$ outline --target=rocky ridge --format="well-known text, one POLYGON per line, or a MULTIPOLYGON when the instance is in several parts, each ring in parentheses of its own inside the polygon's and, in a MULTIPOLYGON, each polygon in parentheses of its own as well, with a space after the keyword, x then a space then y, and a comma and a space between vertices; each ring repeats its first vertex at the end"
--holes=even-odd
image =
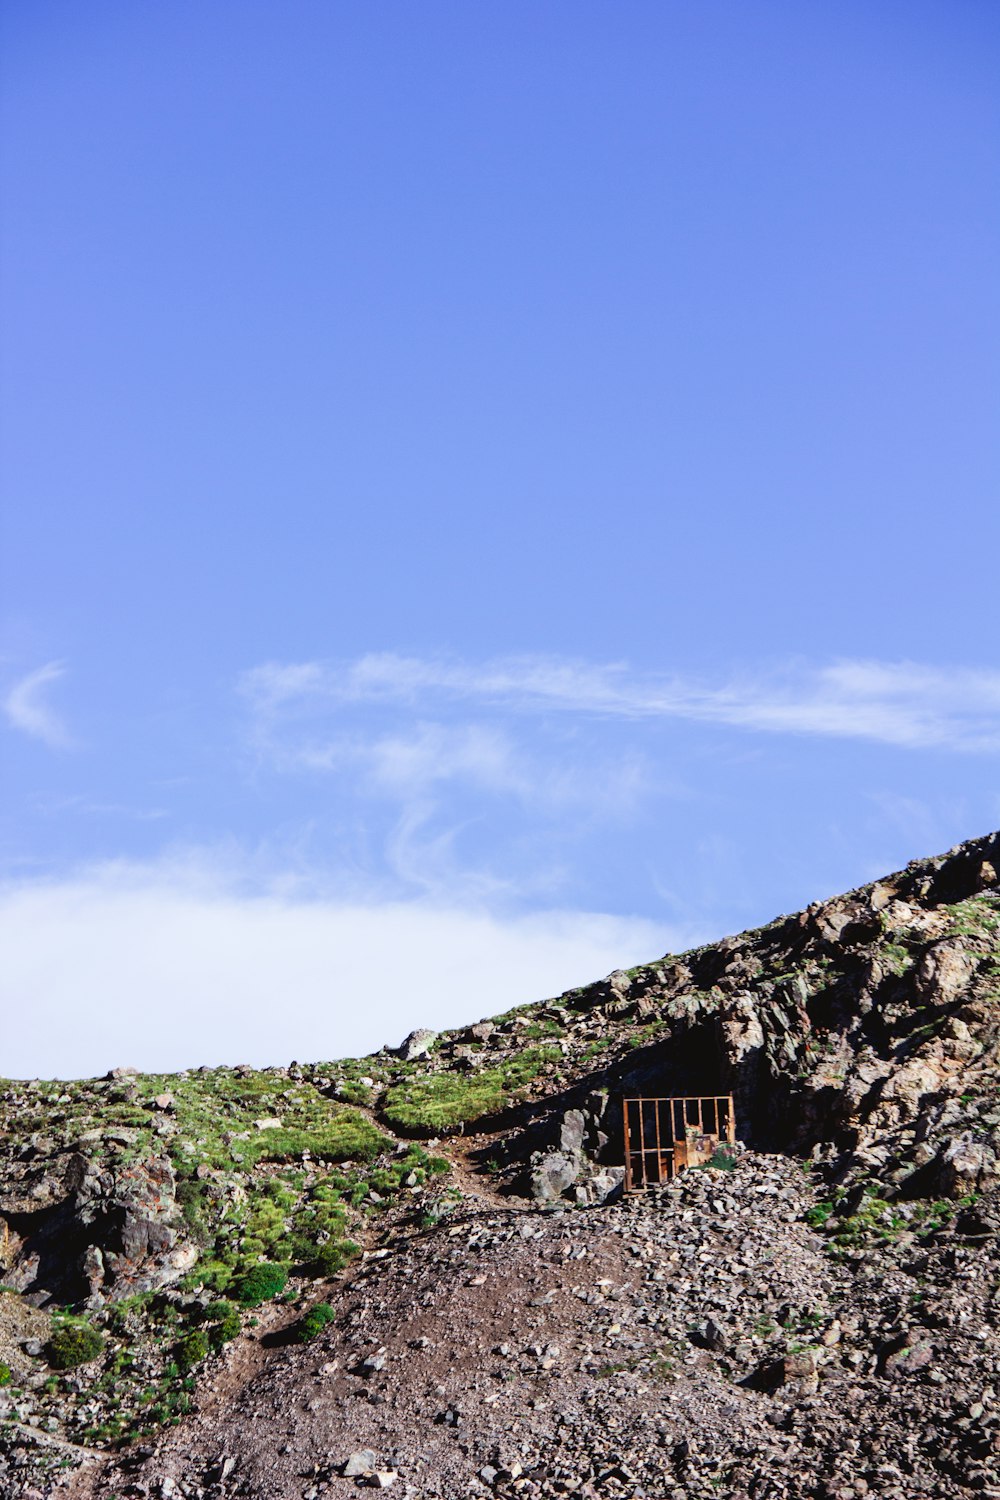
POLYGON ((992 835, 768 926, 443 1035, 417 1031, 398 1050, 338 1063, 141 1077, 126 1070, 84 1084, 7 1083, 0 1098, 0 1495, 48 1495, 87 1454, 118 1453, 75 1481, 93 1494, 314 1495, 360 1483, 412 1494, 817 1495, 1000 1493, 996 1469, 996 1231, 999 1226, 1000 836, 992 835), (736 1161, 622 1203, 621 1095, 734 1092, 741 1142, 736 1161), (321 1299, 334 1320, 303 1345, 303 1315, 321 1299), (253 1273, 274 1273, 262 1298, 253 1273), (88 1358, 62 1365, 66 1344, 88 1358))

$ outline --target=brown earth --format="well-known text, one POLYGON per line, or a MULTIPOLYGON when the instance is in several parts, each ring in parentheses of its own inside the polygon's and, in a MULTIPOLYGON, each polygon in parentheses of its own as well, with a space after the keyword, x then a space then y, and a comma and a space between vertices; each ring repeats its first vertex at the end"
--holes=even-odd
POLYGON ((137 1494, 308 1500, 379 1486, 415 1500, 470 1496, 827 1497, 998 1494, 1000 1345, 992 1296, 1000 1267, 993 1243, 953 1227, 931 1238, 905 1227, 880 1250, 837 1259, 803 1217, 816 1195, 799 1162, 743 1153, 734 1171, 691 1172, 671 1186, 609 1206, 542 1216, 527 1209, 482 1207, 426 1234, 403 1234, 367 1260, 338 1296, 336 1324, 306 1348, 285 1345, 268 1330, 250 1359, 244 1354, 201 1393, 199 1414, 150 1451, 81 1475, 70 1493, 78 1500, 137 1494), (343 1478, 345 1464, 364 1449, 363 1473, 343 1478))

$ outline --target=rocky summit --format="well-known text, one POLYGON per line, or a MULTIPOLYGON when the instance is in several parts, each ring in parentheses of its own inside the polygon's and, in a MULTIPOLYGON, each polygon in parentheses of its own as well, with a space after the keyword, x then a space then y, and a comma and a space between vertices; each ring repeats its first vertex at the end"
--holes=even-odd
POLYGON ((444 1034, 415 1029, 398 1048, 360 1059, 258 1070, 240 1066, 153 1077, 120 1067, 99 1081, 2 1083, 0 1097, 0 1497, 124 1500, 126 1496, 316 1500, 374 1488, 414 1500, 570 1496, 668 1500, 1000 1496, 1000 835, 993 834, 772 924, 444 1034), (737 1139, 670 1179, 625 1193, 624 1098, 733 1095, 737 1139))

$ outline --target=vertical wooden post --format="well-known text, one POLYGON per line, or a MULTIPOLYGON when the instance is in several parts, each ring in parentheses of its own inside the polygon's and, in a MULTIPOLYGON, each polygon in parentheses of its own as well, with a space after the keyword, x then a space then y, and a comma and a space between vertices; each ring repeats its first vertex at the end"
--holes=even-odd
POLYGON ((625 1179, 624 1188, 626 1192, 630 1192, 633 1188, 629 1117, 629 1101, 626 1097, 623 1101, 623 1115, 625 1162, 625 1179))
POLYGON ((647 1184, 647 1179, 645 1149, 644 1120, 642 1100, 640 1099, 638 1103, 639 1136, 640 1144, 640 1155, 639 1155, 642 1184, 644 1188, 647 1184))
POLYGON ((660 1103, 658 1099, 653 1102, 656 1148, 656 1172, 655 1176, 658 1183, 663 1181, 662 1167, 663 1163, 661 1145, 660 1116, 660 1103))

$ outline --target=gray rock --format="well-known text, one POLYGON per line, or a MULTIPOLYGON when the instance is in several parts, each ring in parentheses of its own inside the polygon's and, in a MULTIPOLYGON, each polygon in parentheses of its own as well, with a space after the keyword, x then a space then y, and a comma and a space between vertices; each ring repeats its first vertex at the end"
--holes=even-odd
POLYGON ((370 1449, 356 1451, 348 1457, 341 1470, 344 1477, 360 1477, 377 1472, 378 1462, 376 1454, 370 1449))
POLYGON ((586 1125, 585 1116, 581 1110, 575 1109, 565 1112, 560 1130, 559 1150, 565 1155, 572 1156, 582 1152, 586 1125))
POLYGON ((955 1198, 996 1185, 1000 1177, 1000 1163, 995 1152, 986 1141, 974 1139, 969 1133, 963 1133, 947 1143, 938 1160, 936 1175, 939 1190, 945 1195, 955 1198))
POLYGON ((432 1044, 437 1038, 437 1031, 425 1028, 417 1028, 409 1034, 395 1051, 397 1056, 403 1061, 412 1061, 428 1055, 432 1044))
POLYGON ((535 1201, 544 1206, 554 1204, 575 1184, 580 1172, 579 1157, 554 1150, 541 1157, 533 1168, 531 1176, 531 1192, 535 1201))

